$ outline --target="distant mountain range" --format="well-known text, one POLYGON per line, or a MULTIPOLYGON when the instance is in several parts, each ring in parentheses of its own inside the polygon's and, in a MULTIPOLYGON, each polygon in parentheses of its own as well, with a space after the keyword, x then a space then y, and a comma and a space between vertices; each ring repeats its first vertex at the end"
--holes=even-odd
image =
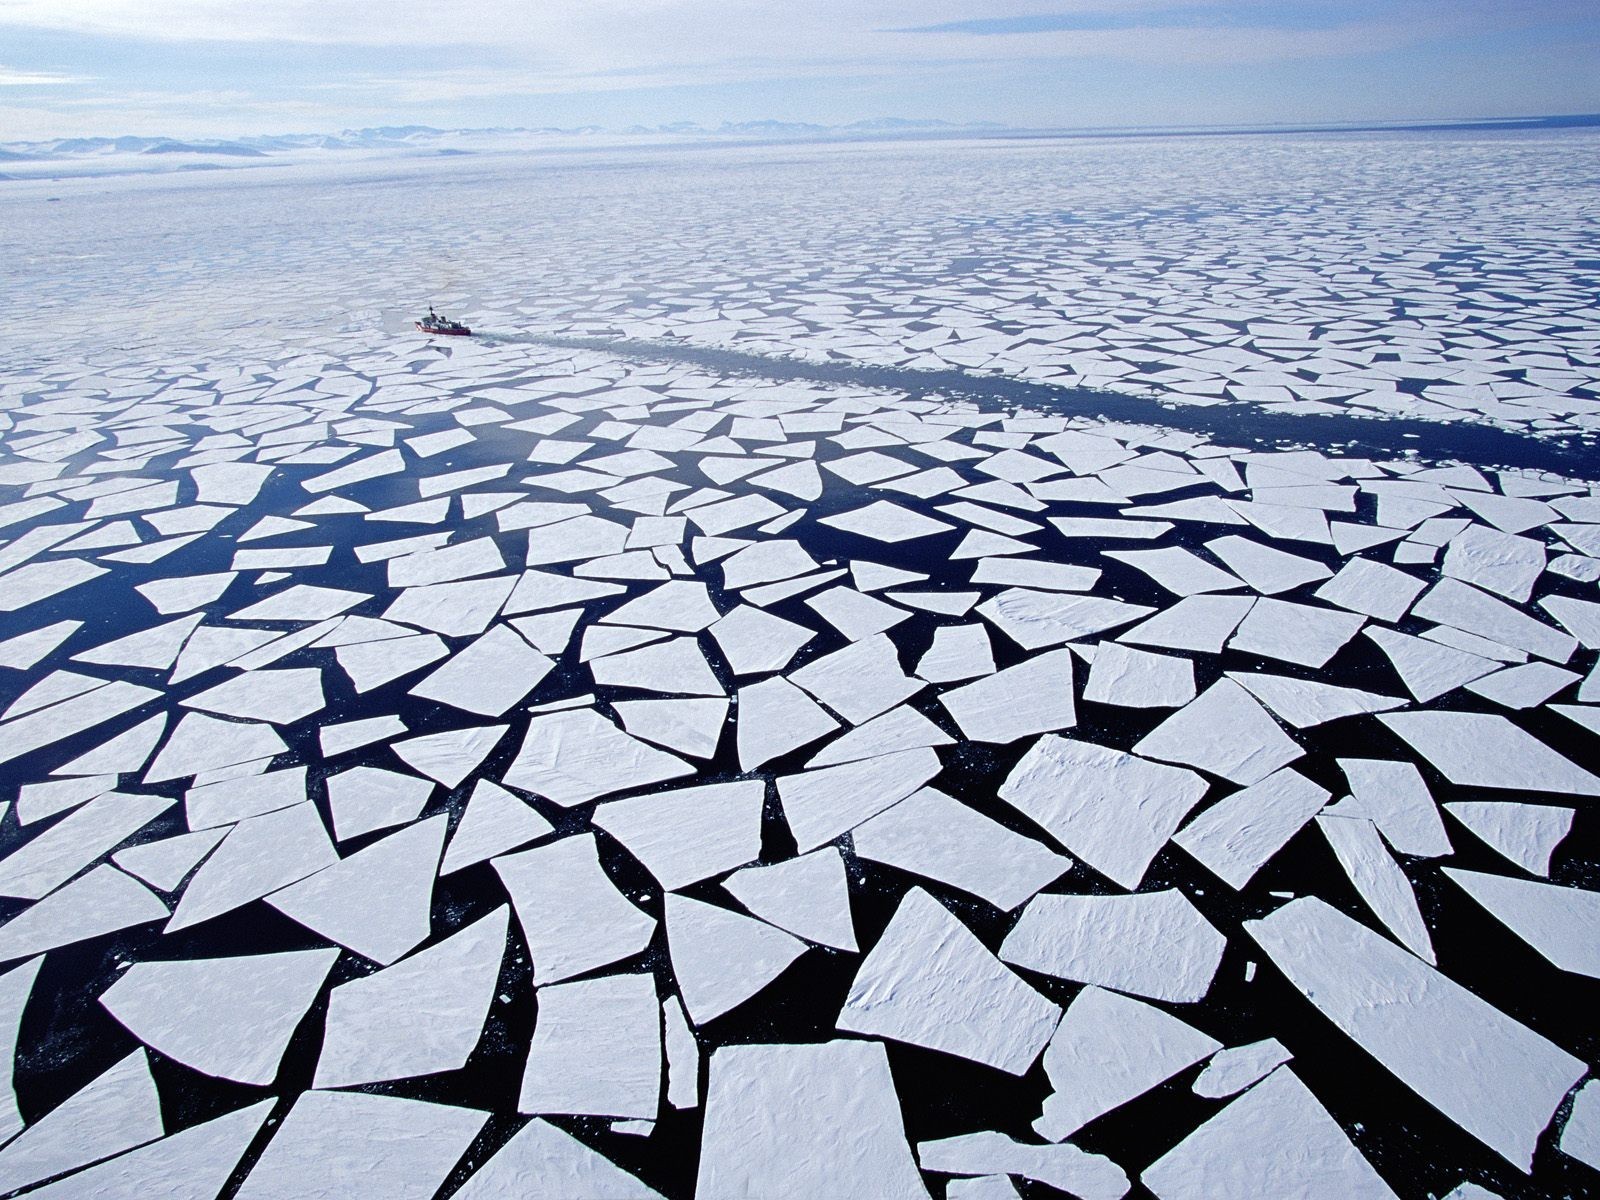
POLYGON ((276 154, 314 150, 392 150, 428 152, 462 152, 459 143, 470 142, 488 150, 496 140, 512 141, 529 137, 587 139, 609 136, 685 139, 878 137, 933 132, 990 131, 1004 127, 989 122, 964 125, 929 119, 880 118, 836 125, 768 120, 723 123, 712 128, 688 121, 654 126, 635 125, 620 130, 597 126, 443 129, 421 125, 383 126, 325 134, 253 135, 227 139, 178 139, 162 137, 76 137, 40 141, 0 143, 0 162, 35 162, 130 155, 183 155, 237 158, 265 158, 276 154))

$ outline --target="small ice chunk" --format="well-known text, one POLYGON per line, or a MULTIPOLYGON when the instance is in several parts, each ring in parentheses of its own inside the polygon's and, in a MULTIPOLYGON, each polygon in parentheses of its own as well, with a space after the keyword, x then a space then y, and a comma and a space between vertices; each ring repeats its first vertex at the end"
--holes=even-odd
POLYGON ((433 1196, 489 1119, 485 1112, 392 1096, 345 1091, 308 1091, 301 1093, 235 1196, 240 1200, 349 1200, 353 1180, 367 1194, 394 1197, 433 1196))
POLYGON ((1285 768, 1246 788, 1231 794, 1207 809, 1174 837, 1173 841, 1236 891, 1242 889, 1262 866, 1323 808, 1332 795, 1295 771, 1285 768))
POLYGON ((1194 1094, 1211 1099, 1220 1099, 1234 1095, 1269 1075, 1275 1068, 1292 1059, 1290 1052, 1273 1037, 1264 1040, 1223 1050, 1215 1054, 1193 1083, 1194 1094))
POLYGON ((1470 786, 1538 791, 1600 797, 1600 778, 1560 755, 1500 715, 1451 711, 1387 713, 1378 718, 1444 774, 1451 782, 1470 786))
POLYGON ((593 824, 613 836, 654 875, 663 888, 671 891, 758 859, 761 848, 761 825, 766 787, 760 779, 667 790, 599 805, 591 818, 593 824))
POLYGON ((1126 896, 1040 894, 1031 900, 1001 946, 1000 959, 1026 969, 1172 1003, 1193 1003, 1205 998, 1227 943, 1181 892, 1171 889, 1126 896))
POLYGON ((1148 761, 1124 752, 1067 737, 1047 736, 1036 741, 999 788, 997 795, 1029 817, 1090 866, 1128 889, 1137 888, 1152 860, 1207 790, 1207 783, 1193 771, 1148 761))
POLYGON ((1296 1197, 1300 1200, 1396 1200, 1396 1196, 1346 1136, 1338 1124, 1287 1066, 1282 1067, 1206 1122, 1142 1173, 1141 1182, 1160 1200, 1260 1200, 1265 1197, 1296 1197))
POLYGON ((855 952, 857 948, 849 900, 848 881, 840 850, 832 846, 774 864, 751 867, 736 872, 723 882, 723 888, 754 915, 778 927, 814 943, 855 952))
POLYGON ((853 830, 852 843, 856 857, 891 865, 912 874, 939 881, 982 898, 1002 911, 1010 911, 1070 869, 1073 861, 1051 851, 1042 844, 1013 831, 933 788, 922 789, 853 830))
POLYGON ((1243 927, 1288 978, 1329 1020, 1430 1105, 1524 1172, 1530 1171, 1536 1142, 1569 1089, 1587 1070, 1583 1063, 1378 934, 1313 897, 1302 897, 1243 927))
POLYGON ((136 962, 99 998, 103 1007, 138 1039, 168 1057, 204 1074, 258 1086, 272 1085, 291 1038, 317 996, 340 951, 334 948, 226 958, 136 962))
POLYGON ((840 1041, 786 1045, 725 1045, 711 1056, 696 1192, 699 1197, 768 1196, 829 1197, 839 1200, 927 1200, 928 1194, 906 1140, 900 1106, 884 1046, 871 1041, 840 1041))
POLYGON ((667 944, 673 972, 690 1019, 699 1027, 740 1005, 768 985, 807 949, 804 943, 773 926, 735 912, 670 892, 665 898, 667 944))
POLYGON ((1033 1127, 1040 1137, 1060 1143, 1087 1123, 1139 1096, 1217 1051, 1221 1045, 1200 1031, 1151 1005, 1091 985, 1081 990, 1068 1007, 1044 1054, 1043 1064, 1053 1089, 1033 1127))
POLYGON ((1541 955, 1563 971, 1600 979, 1600 892, 1447 867, 1443 872, 1488 912, 1541 955))
POLYGON ((1137 754, 1199 768, 1244 785, 1255 783, 1305 753, 1247 692, 1229 679, 1220 680, 1188 705, 1165 720, 1133 747, 1137 754))
POLYGON ((1025 1074, 1049 1040, 1060 1017, 1060 1009, 1004 967, 965 925, 922 888, 913 888, 903 898, 893 918, 858 970, 836 1025, 840 1030, 922 1046, 982 1063, 1013 1075, 1025 1074))
POLYGON ((322 1048, 317 1063, 314 1087, 325 1088, 423 1076, 463 1068, 480 1038, 500 973, 509 921, 509 909, 503 905, 448 938, 389 967, 333 988, 330 996, 322 1048))
POLYGON ((492 863, 513 903, 532 958, 535 981, 541 985, 554 983, 630 957, 644 949, 654 934, 656 922, 624 897, 601 868, 594 834, 566 837, 546 845, 497 858, 492 863))

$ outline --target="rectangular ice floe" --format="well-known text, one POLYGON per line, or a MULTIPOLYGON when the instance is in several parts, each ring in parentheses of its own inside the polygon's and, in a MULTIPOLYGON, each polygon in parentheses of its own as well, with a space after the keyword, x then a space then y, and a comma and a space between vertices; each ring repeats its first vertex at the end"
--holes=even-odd
POLYGON ((1070 727, 1075 724, 1072 653, 1064 649, 1037 655, 1011 667, 940 694, 939 701, 970 741, 1008 743, 1029 735, 1070 727))
POLYGON ((1331 794, 1293 770, 1284 768, 1210 806, 1173 837, 1173 841, 1234 889, 1242 889, 1262 866, 1288 842, 1331 798, 1331 794))
POLYGON ((1045 1052, 1043 1064, 1054 1091, 1045 1100, 1034 1131, 1051 1141, 1060 1142, 1099 1116, 1139 1096, 1220 1049, 1220 1044, 1200 1031, 1153 1006, 1091 985, 1081 990, 1068 1007, 1045 1052))
POLYGON ((1171 889, 1144 894, 1116 896, 1041 894, 1030 901, 1002 945, 999 957, 1009 964, 1061 978, 1173 1003, 1193 1003, 1205 998, 1220 963, 1227 941, 1181 893, 1171 889))
POLYGON ((839 1030, 905 1042, 970 1059, 1017 1076, 1027 1071, 1051 1037, 1061 1010, 1006 969, 956 917, 921 888, 909 890, 878 942, 861 963, 837 1022, 839 1030))
POLYGON ((866 1041, 835 1041, 815 1044, 724 1046, 711 1055, 696 1195, 709 1196, 827 1196, 845 1200, 926 1200, 928 1195, 906 1139, 899 1103, 884 1047, 866 1041))
POLYGON ((1160 1200, 1262 1200, 1266 1197, 1296 1197, 1300 1200, 1395 1200, 1396 1195, 1350 1141, 1337 1122, 1288 1068, 1284 1066, 1218 1113, 1142 1173, 1141 1182, 1160 1200))
POLYGON ((594 710, 585 709, 537 716, 530 720, 517 755, 503 776, 505 784, 541 795, 567 808, 609 794, 695 773, 692 765, 629 736, 594 710))
POLYGON ((1133 747, 1137 754, 1200 768, 1240 784, 1253 784, 1305 753, 1246 691, 1231 680, 1223 679, 1171 716, 1133 747))
POLYGON ((986 900, 1000 910, 1010 911, 1071 868, 1072 860, 1051 851, 1042 844, 1002 826, 934 788, 923 788, 853 830, 852 843, 857 857, 888 864, 915 875, 940 881, 986 900))
POLYGON ((1536 1142, 1569 1089, 1587 1070, 1582 1062, 1395 945, 1312 896, 1290 902, 1267 917, 1244 926, 1278 968, 1335 1025, 1388 1070, 1457 1125, 1525 1172, 1530 1171, 1536 1142))
POLYGON ((661 1019, 653 976, 647 973, 618 975, 539 988, 537 1017, 517 1106, 519 1112, 627 1117, 655 1119, 659 1110, 662 1063, 661 1019))
POLYGON ((1378 718, 1452 782, 1470 786, 1551 792, 1585 796, 1600 796, 1600 778, 1561 755, 1501 715, 1443 710, 1387 714, 1378 718))
POLYGON ((563 838, 543 846, 494 859, 492 864, 510 896, 532 958, 535 981, 541 985, 562 981, 634 955, 649 943, 657 924, 619 892, 601 867, 594 834, 563 838))
POLYGON ((1125 888, 1136 888, 1155 856, 1207 790, 1207 784, 1196 772, 1139 758, 1131 754, 1068 737, 1046 736, 1035 742, 999 788, 998 795, 1045 829, 1072 853, 1125 888))
POLYGON ((777 785, 786 821, 802 853, 822 845, 908 796, 933 778, 942 767, 937 752, 930 748, 917 748, 856 762, 778 777, 777 785))

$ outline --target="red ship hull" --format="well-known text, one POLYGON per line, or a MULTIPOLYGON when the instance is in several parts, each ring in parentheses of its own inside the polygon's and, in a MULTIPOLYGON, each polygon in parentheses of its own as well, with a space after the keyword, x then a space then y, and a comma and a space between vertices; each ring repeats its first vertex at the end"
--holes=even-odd
POLYGON ((418 321, 413 323, 419 331, 432 335, 449 336, 471 336, 471 330, 463 326, 447 328, 430 328, 418 321))

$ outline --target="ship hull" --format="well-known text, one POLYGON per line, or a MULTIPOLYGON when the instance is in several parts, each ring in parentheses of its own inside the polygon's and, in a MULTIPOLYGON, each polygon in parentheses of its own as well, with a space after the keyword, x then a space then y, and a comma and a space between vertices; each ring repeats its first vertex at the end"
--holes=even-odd
POLYGON ((432 335, 465 337, 471 335, 471 329, 464 327, 447 329, 441 328, 427 328, 420 322, 414 322, 414 326, 421 332, 432 335))

